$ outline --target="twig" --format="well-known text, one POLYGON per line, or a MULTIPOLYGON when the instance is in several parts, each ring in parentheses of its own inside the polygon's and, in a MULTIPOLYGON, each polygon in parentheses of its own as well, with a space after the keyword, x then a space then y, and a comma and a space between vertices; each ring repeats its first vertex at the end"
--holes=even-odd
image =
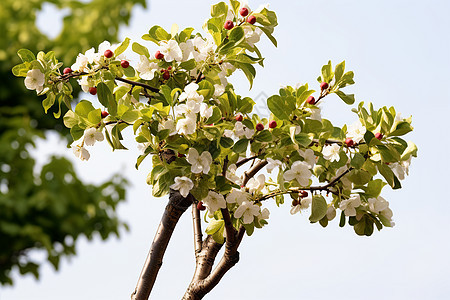
POLYGON ((153 92, 158 93, 159 91, 160 90, 156 88, 143 83, 138 82, 123 78, 119 77, 116 77, 115 80, 130 84, 130 85, 144 87, 142 88, 147 89, 153 92))

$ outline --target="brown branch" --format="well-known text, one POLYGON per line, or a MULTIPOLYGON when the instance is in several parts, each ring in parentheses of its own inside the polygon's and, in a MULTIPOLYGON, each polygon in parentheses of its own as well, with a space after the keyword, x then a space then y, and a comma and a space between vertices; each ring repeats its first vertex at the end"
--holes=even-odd
POLYGON ((244 187, 248 182, 248 181, 258 173, 261 169, 265 167, 268 163, 266 160, 261 160, 248 171, 244 172, 244 180, 242 184, 244 187))
POLYGON ((256 155, 243 159, 239 161, 235 164, 237 168, 238 168, 243 165, 252 160, 254 160, 260 156, 260 154, 256 155))
POLYGON ((180 217, 194 201, 193 196, 189 194, 186 198, 182 197, 178 191, 171 190, 169 201, 167 205, 149 252, 135 289, 131 296, 131 300, 147 300, 150 294, 162 263, 163 256, 175 227, 180 217))
POLYGON ((158 93, 159 91, 160 90, 156 88, 146 84, 138 82, 123 78, 119 77, 116 77, 115 80, 123 82, 129 84, 133 86, 139 86, 149 90, 153 92, 158 93))
POLYGON ((202 250, 202 232, 201 225, 200 212, 197 207, 196 203, 193 203, 192 206, 193 229, 194 231, 194 247, 196 255, 202 250))
POLYGON ((313 186, 304 188, 292 189, 285 191, 278 190, 263 196, 256 201, 261 202, 276 196, 278 195, 289 194, 298 193, 303 190, 316 191, 325 191, 330 192, 337 195, 335 192, 330 190, 329 188, 334 186, 335 185, 346 175, 355 168, 351 167, 350 168, 327 184, 323 186, 313 186))

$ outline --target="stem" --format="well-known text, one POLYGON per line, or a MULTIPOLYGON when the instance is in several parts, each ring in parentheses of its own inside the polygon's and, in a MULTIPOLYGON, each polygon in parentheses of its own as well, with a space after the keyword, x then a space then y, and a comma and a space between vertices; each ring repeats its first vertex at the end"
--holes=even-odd
POLYGON ((171 190, 169 200, 152 244, 134 292, 132 293, 131 298, 133 300, 147 300, 150 294, 161 266, 163 257, 171 236, 178 221, 181 216, 194 201, 192 194, 185 198, 180 195, 178 191, 171 190))

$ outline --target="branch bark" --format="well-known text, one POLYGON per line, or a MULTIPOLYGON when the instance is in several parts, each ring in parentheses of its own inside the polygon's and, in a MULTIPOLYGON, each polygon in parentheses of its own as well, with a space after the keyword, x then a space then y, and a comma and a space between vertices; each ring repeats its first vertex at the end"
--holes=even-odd
POLYGON ((131 296, 131 300, 147 300, 150 294, 161 266, 164 254, 172 234, 177 223, 182 214, 193 204, 194 200, 193 196, 189 194, 186 198, 181 196, 178 191, 171 190, 169 200, 149 252, 135 289, 131 296))

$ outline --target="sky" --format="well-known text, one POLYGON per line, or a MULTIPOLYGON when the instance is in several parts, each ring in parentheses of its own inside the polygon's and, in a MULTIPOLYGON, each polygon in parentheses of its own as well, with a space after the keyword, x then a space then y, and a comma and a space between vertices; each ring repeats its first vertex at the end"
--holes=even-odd
MULTIPOLYGON (((266 59, 264 68, 258 68, 254 86, 251 92, 244 76, 237 74, 232 81, 239 93, 259 99, 258 109, 264 111, 263 95, 276 94, 282 85, 308 82, 318 90, 316 79, 322 66, 330 59, 335 64, 345 59, 347 68, 355 72, 355 85, 346 89, 355 94, 357 101, 373 102, 375 107, 394 106, 404 117, 413 115, 414 132, 406 136, 419 146, 418 158, 413 160, 409 176, 402 183, 404 189, 393 191, 387 186, 382 194, 389 202, 394 214, 395 227, 376 232, 370 237, 358 237, 349 226, 340 228, 336 219, 325 228, 308 222, 308 214, 290 216, 288 204, 278 208, 272 203, 266 203, 271 212, 269 225, 243 240, 240 249, 240 262, 226 274, 220 283, 205 299, 267 300, 274 299, 447 299, 450 292, 449 196, 446 187, 450 180, 448 152, 450 141, 447 137, 450 93, 447 82, 450 59, 449 19, 450 3, 444 0, 417 1, 303 0, 299 1, 272 1, 270 8, 277 13, 279 25, 274 34, 278 41, 277 49, 265 38, 260 48, 266 59)), ((112 152, 105 142, 91 150, 91 159, 87 162, 78 161, 56 136, 50 135, 46 141, 39 141, 34 154, 40 166, 53 154, 70 157, 80 175, 87 182, 100 182, 121 171, 131 182, 126 203, 119 208, 119 215, 130 224, 130 231, 104 242, 98 237, 92 242, 81 239, 78 244, 76 257, 63 260, 60 270, 56 273, 49 264, 43 266, 39 282, 30 276, 15 276, 15 286, 0 289, 0 300, 23 300, 128 299, 134 288, 167 200, 151 197, 151 188, 144 183, 151 166, 150 161, 144 161, 139 170, 133 169, 138 150, 112 152)), ((165 256, 164 262, 150 299, 181 299, 195 269, 190 212, 186 212, 177 226, 165 256)), ((121 30, 121 37, 130 37, 137 41, 155 23, 168 29, 176 22, 181 28, 190 26, 199 30, 209 15, 211 1, 202 0, 180 1, 150 1, 147 10, 136 8, 130 26, 121 30)), ((322 103, 323 115, 337 125, 350 124, 357 118, 338 97, 330 96, 322 103)), ((43 31, 57 34, 59 15, 48 5, 38 21, 43 31)), ((249 0, 250 7, 255 8, 266 2, 249 0)), ((134 145, 129 133, 124 144, 134 145)))

